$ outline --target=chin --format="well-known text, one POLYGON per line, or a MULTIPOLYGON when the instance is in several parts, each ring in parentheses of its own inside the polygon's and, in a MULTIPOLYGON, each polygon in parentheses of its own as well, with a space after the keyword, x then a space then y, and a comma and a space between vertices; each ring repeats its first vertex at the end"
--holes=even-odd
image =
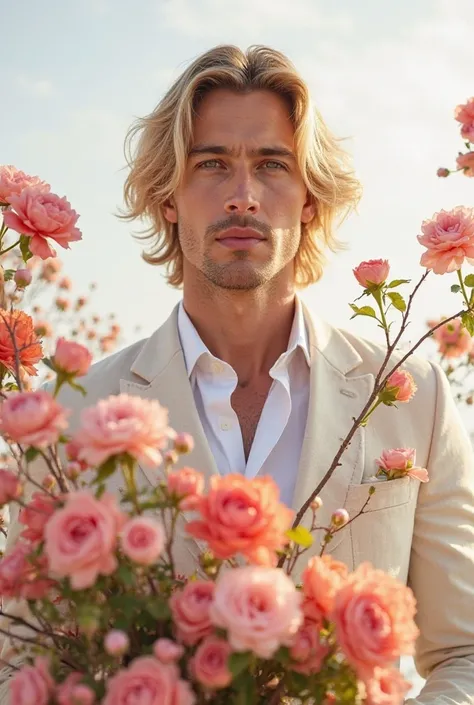
POLYGON ((266 272, 249 265, 248 263, 234 263, 231 265, 216 265, 214 262, 213 265, 204 269, 203 273, 210 282, 215 286, 223 289, 245 291, 254 290, 266 284, 271 279, 266 272))

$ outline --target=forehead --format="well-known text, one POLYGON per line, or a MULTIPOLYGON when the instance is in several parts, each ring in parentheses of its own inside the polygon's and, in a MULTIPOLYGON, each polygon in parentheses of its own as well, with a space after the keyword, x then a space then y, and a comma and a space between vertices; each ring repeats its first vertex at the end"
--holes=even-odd
POLYGON ((290 117, 289 105, 285 99, 277 94, 269 91, 254 91, 243 94, 224 89, 216 89, 207 94, 202 100, 197 108, 193 128, 194 143, 209 142, 228 145, 241 142, 256 143, 266 142, 271 143, 280 142, 293 148, 294 136, 294 127, 290 117))

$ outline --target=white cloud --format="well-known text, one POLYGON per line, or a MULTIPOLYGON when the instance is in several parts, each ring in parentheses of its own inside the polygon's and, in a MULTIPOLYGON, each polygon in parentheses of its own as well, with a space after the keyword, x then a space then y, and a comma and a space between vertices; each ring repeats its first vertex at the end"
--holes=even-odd
POLYGON ((31 95, 43 98, 51 96, 54 91, 53 85, 51 81, 47 79, 33 79, 23 74, 17 78, 20 88, 31 95))

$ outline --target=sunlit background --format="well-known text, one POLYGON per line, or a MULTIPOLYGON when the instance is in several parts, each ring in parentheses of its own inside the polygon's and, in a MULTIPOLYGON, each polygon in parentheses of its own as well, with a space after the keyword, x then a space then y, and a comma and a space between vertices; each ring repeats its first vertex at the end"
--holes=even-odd
MULTIPOLYGON (((13 164, 28 173, 40 175, 79 212, 84 239, 61 256, 78 292, 96 280, 101 295, 95 297, 99 313, 115 312, 126 332, 122 344, 132 343, 136 325, 141 325, 141 336, 152 332, 167 316, 181 293, 166 286, 162 271, 145 264, 140 257, 140 246, 132 237, 132 227, 117 220, 114 214, 121 205, 124 176, 123 138, 133 119, 151 111, 172 81, 195 56, 216 44, 268 44, 288 54, 310 85, 314 101, 333 130, 346 140, 365 190, 360 209, 341 227, 340 236, 349 243, 348 251, 331 258, 322 281, 303 294, 313 309, 332 322, 375 338, 380 332, 364 320, 349 321, 348 302, 360 293, 350 271, 362 258, 387 257, 394 276, 418 278, 421 249, 416 239, 422 221, 437 211, 461 204, 474 206, 474 182, 461 175, 440 180, 435 173, 439 166, 452 166, 462 144, 453 114, 454 107, 474 94, 474 17, 471 0, 340 0, 336 3, 315 0, 136 0, 132 3, 125 0, 19 0, 15 3, 0 0, 2 35, 0 46, 1 104, 0 163, 13 164)), ((426 319, 453 312, 457 303, 448 286, 457 280, 432 276, 417 300, 410 335, 421 333, 426 319)))

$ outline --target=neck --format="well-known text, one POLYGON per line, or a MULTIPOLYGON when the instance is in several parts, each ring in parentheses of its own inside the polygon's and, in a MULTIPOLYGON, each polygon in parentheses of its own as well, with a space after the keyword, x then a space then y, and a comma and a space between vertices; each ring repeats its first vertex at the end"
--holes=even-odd
POLYGON ((211 295, 209 291, 199 293, 187 290, 184 285, 183 302, 186 311, 197 330, 201 338, 212 354, 231 365, 236 372, 239 380, 239 385, 245 386, 267 374, 278 358, 287 348, 295 311, 295 296, 294 287, 284 287, 280 292, 276 286, 248 291, 242 291, 215 289, 211 295))

